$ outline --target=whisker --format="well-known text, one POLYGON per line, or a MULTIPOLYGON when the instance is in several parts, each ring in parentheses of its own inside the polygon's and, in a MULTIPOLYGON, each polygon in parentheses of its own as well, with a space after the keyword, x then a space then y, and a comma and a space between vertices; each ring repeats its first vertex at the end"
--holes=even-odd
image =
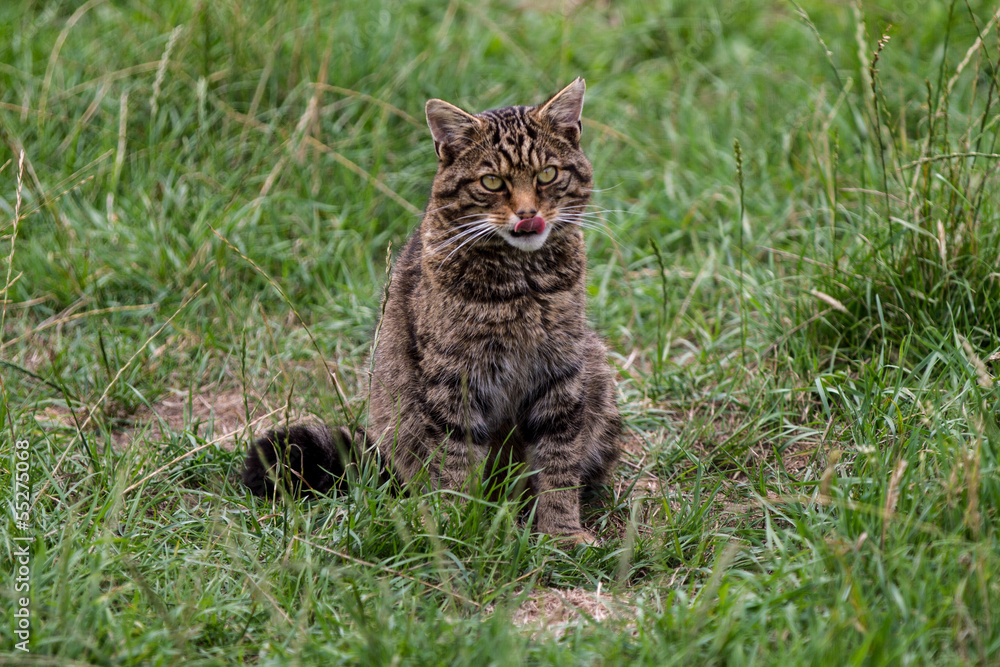
POLYGON ((557 216, 552 222, 561 222, 579 227, 583 229, 587 229, 604 234, 617 243, 621 243, 621 241, 611 228, 605 223, 596 221, 586 220, 573 216, 557 216))
POLYGON ((620 182, 616 184, 605 188, 592 188, 588 190, 589 193, 598 192, 604 192, 612 190, 622 186, 625 182, 620 182))
POLYGON ((563 222, 587 228, 603 230, 608 229, 608 226, 599 222, 575 219, 563 218, 557 218, 556 221, 563 222))
POLYGON ((432 209, 427 210, 415 215, 418 217, 420 217, 443 210, 449 208, 458 204, 458 202, 451 202, 451 203, 432 209))
POLYGON ((482 216, 486 215, 488 216, 489 214, 482 211, 462 216, 448 221, 449 222, 455 222, 477 216, 482 216))
POLYGON ((487 221, 491 220, 491 216, 486 215, 474 220, 458 225, 450 225, 440 231, 440 235, 446 234, 455 230, 461 229, 487 221))
POLYGON ((589 208, 593 209, 593 212, 604 212, 627 213, 630 211, 623 209, 608 209, 592 204, 587 204, 583 205, 577 205, 559 206, 560 210, 585 210, 589 208))
POLYGON ((583 219, 588 220, 594 220, 603 222, 609 224, 616 224, 618 223, 613 223, 605 217, 600 215, 593 214, 579 213, 575 213, 571 212, 564 214, 568 217, 583 219))
POLYGON ((477 224, 455 235, 448 238, 429 251, 433 254, 453 243, 458 241, 463 238, 490 227, 488 219, 483 221, 477 221, 477 224))
POLYGON ((483 230, 478 234, 473 236, 465 241, 449 253, 439 265, 440 268, 448 259, 466 245, 473 241, 473 243, 482 238, 488 237, 496 232, 496 228, 490 227, 483 230))
POLYGON ((620 224, 613 223, 601 214, 593 212, 588 212, 570 211, 561 213, 561 217, 571 218, 575 220, 583 220, 600 223, 612 227, 620 227, 620 224))
POLYGON ((433 253, 483 229, 488 229, 493 226, 489 218, 484 218, 467 224, 466 229, 446 239, 432 249, 431 252, 433 253))
POLYGON ((456 225, 452 226, 447 229, 442 231, 442 234, 452 231, 466 228, 486 222, 490 221, 491 218, 487 216, 479 219, 464 223, 460 225, 456 225))
POLYGON ((605 217, 597 215, 581 213, 575 213, 572 212, 563 214, 561 216, 571 219, 575 219, 593 221, 599 222, 610 225, 612 223, 605 218, 605 217))
POLYGON ((561 208, 569 206, 574 207, 591 207, 600 209, 604 208, 599 205, 593 202, 573 203, 573 200, 570 201, 560 206, 561 208))

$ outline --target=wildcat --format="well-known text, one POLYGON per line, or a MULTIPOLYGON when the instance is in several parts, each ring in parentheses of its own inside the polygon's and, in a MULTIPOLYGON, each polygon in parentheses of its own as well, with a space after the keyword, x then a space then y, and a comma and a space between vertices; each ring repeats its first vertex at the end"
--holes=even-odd
POLYGON ((461 490, 478 464, 514 461, 533 471, 527 483, 536 504, 536 531, 587 544, 594 539, 580 524, 580 490, 599 488, 618 460, 621 425, 604 344, 585 322, 585 249, 582 230, 592 185, 592 166, 579 148, 585 83, 580 77, 541 105, 504 107, 472 115, 442 100, 429 99, 425 109, 439 163, 423 221, 403 249, 392 271, 374 355, 368 428, 364 432, 314 425, 298 425, 269 432, 250 446, 246 459, 243 481, 257 495, 273 494, 276 477, 290 474, 305 492, 326 492, 343 476, 347 464, 376 448, 386 474, 405 484, 425 467, 434 486, 461 490))

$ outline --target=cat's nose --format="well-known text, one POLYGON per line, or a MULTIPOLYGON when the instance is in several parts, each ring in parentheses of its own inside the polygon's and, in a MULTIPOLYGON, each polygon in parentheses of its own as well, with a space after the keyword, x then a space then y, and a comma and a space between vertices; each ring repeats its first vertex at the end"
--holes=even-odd
POLYGON ((522 220, 531 218, 535 217, 537 213, 537 209, 533 208, 522 208, 517 211, 516 214, 522 220))

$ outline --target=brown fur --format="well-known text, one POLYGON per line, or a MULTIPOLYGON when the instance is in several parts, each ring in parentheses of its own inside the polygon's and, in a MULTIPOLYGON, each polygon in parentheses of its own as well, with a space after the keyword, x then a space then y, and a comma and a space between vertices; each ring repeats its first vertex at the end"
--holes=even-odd
MULTIPOLYGON (((509 107, 471 115, 438 99, 427 102, 427 116, 440 162, 425 217, 394 266, 376 351, 367 436, 400 481, 407 483, 426 467, 433 485, 456 489, 466 486, 473 466, 510 458, 534 471, 528 482, 537 502, 536 530, 585 542, 593 539, 580 527, 580 488, 600 486, 618 458, 621 425, 604 344, 585 323, 585 252, 580 215, 592 189, 592 168, 579 146, 584 82, 580 78, 539 107, 509 107), (516 221, 536 217, 546 221, 543 233, 514 233, 516 221), (487 174, 504 179, 502 191, 490 191, 480 179, 487 174), (538 174, 551 165, 557 169, 554 181, 540 184, 538 174)), ((319 460, 334 474, 343 470, 341 453, 349 432, 321 427, 300 427, 268 434, 250 449, 245 480, 257 493, 270 491, 268 470, 287 441, 299 454, 295 461, 319 460), (310 448, 326 451, 326 455, 309 454, 310 448)), ((294 473, 303 479, 310 474, 292 463, 294 473)))

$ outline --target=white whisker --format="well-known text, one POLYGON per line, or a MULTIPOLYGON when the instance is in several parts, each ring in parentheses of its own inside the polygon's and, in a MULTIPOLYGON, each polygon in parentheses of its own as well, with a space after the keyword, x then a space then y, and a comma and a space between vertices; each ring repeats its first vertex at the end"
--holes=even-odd
POLYGON ((588 190, 589 193, 598 192, 604 192, 612 190, 617 188, 624 184, 621 181, 620 183, 610 186, 606 188, 592 188, 588 190))
POLYGON ((472 235, 481 230, 490 228, 489 219, 476 221, 469 224, 469 228, 444 240, 430 251, 433 254, 467 236, 472 235))
POLYGON ((481 211, 475 213, 463 216, 446 221, 450 223, 453 223, 470 218, 477 216, 484 216, 489 217, 490 214, 481 211))
POLYGON ((629 211, 622 209, 608 209, 597 206, 593 204, 586 204, 584 205, 569 205, 559 206, 560 210, 585 211, 588 209, 594 209, 589 212, 597 213, 628 213, 629 211))
POLYGON ((421 217, 449 208, 458 204, 458 202, 453 202, 444 205, 434 209, 430 209, 415 215, 421 217))
POLYGON ((496 232, 496 227, 488 227, 481 230, 479 234, 474 235, 465 241, 449 253, 439 265, 440 268, 448 259, 466 245, 470 243, 489 236, 496 232))
POLYGON ((614 224, 605 217, 602 212, 582 211, 568 211, 564 209, 560 212, 560 216, 571 222, 584 221, 601 225, 610 228, 620 226, 614 224))
POLYGON ((552 222, 560 222, 595 231, 606 235, 616 243, 620 243, 621 241, 606 222, 584 219, 576 214, 558 215, 552 222))

